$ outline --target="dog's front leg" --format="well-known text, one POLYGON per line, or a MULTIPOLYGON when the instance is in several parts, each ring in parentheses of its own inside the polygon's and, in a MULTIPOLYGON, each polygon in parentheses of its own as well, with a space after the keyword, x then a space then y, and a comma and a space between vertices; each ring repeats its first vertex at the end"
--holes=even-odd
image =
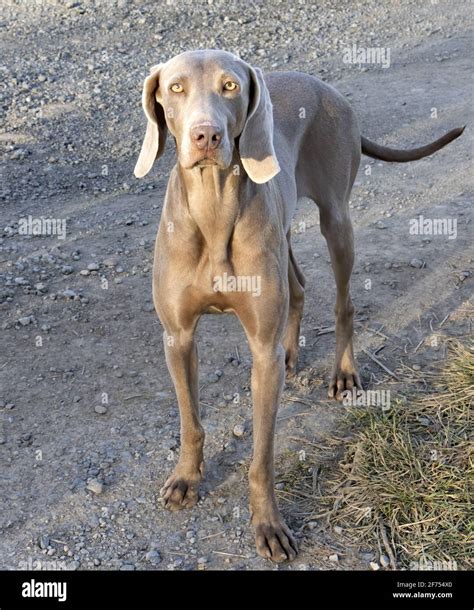
POLYGON ((250 341, 253 358, 252 381, 254 444, 253 460, 249 471, 250 505, 252 520, 255 530, 257 551, 262 556, 276 562, 294 559, 297 553, 297 544, 279 512, 274 491, 274 438, 277 412, 284 384, 285 368, 285 352, 281 343, 274 347, 250 341))
POLYGON ((181 425, 181 443, 179 460, 172 474, 167 480, 161 491, 164 506, 170 510, 178 510, 194 506, 198 500, 198 487, 202 477, 204 468, 203 457, 204 431, 199 418, 198 363, 197 347, 194 337, 194 329, 187 331, 182 329, 174 331, 168 328, 164 335, 164 341, 167 364, 175 387, 179 406, 181 425))

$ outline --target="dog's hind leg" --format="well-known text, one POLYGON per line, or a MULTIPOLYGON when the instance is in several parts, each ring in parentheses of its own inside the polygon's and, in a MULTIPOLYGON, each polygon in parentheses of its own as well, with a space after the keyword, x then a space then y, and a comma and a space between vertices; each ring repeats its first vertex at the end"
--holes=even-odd
POLYGON ((353 352, 353 328, 354 308, 350 293, 350 279, 354 261, 353 231, 347 203, 335 205, 320 206, 321 231, 327 242, 329 252, 337 289, 335 310, 336 322, 335 332, 336 336, 336 357, 334 369, 329 384, 328 397, 342 400, 344 390, 350 390, 354 387, 361 387, 353 352))

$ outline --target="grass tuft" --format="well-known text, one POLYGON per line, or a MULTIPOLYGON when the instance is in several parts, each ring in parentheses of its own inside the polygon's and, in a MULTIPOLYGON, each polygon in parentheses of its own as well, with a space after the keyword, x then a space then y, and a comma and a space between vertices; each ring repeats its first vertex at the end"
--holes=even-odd
POLYGON ((323 452, 315 446, 303 463, 294 465, 283 479, 289 482, 288 491, 282 490, 282 499, 298 504, 305 520, 325 519, 332 525, 342 526, 356 544, 377 544, 389 555, 392 565, 408 565, 413 561, 456 561, 459 568, 473 567, 474 522, 472 502, 474 478, 474 454, 472 442, 472 410, 474 403, 474 344, 464 345, 458 341, 449 341, 448 360, 428 377, 428 392, 415 394, 394 402, 387 413, 377 408, 353 408, 348 411, 348 424, 352 430, 349 437, 337 440, 323 452), (328 464, 328 451, 332 452, 334 468, 326 476, 322 486, 314 484, 315 470, 328 464))

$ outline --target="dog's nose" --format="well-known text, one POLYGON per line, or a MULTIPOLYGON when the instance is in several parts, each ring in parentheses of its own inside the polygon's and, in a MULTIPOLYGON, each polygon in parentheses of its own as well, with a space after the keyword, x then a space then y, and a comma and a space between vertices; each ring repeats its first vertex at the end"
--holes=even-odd
POLYGON ((200 150, 206 149, 211 150, 217 149, 222 140, 221 131, 217 126, 204 124, 194 126, 191 130, 191 138, 195 146, 200 150))

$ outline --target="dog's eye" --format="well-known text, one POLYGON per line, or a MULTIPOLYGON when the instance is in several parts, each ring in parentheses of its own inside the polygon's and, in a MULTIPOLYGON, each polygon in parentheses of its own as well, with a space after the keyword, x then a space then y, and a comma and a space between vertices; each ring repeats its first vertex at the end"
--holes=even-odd
POLYGON ((229 91, 235 91, 238 87, 238 85, 234 82, 230 81, 226 81, 224 85, 224 90, 229 91))
POLYGON ((174 93, 179 93, 183 92, 183 88, 181 84, 177 83, 173 84, 172 84, 170 88, 174 93))

